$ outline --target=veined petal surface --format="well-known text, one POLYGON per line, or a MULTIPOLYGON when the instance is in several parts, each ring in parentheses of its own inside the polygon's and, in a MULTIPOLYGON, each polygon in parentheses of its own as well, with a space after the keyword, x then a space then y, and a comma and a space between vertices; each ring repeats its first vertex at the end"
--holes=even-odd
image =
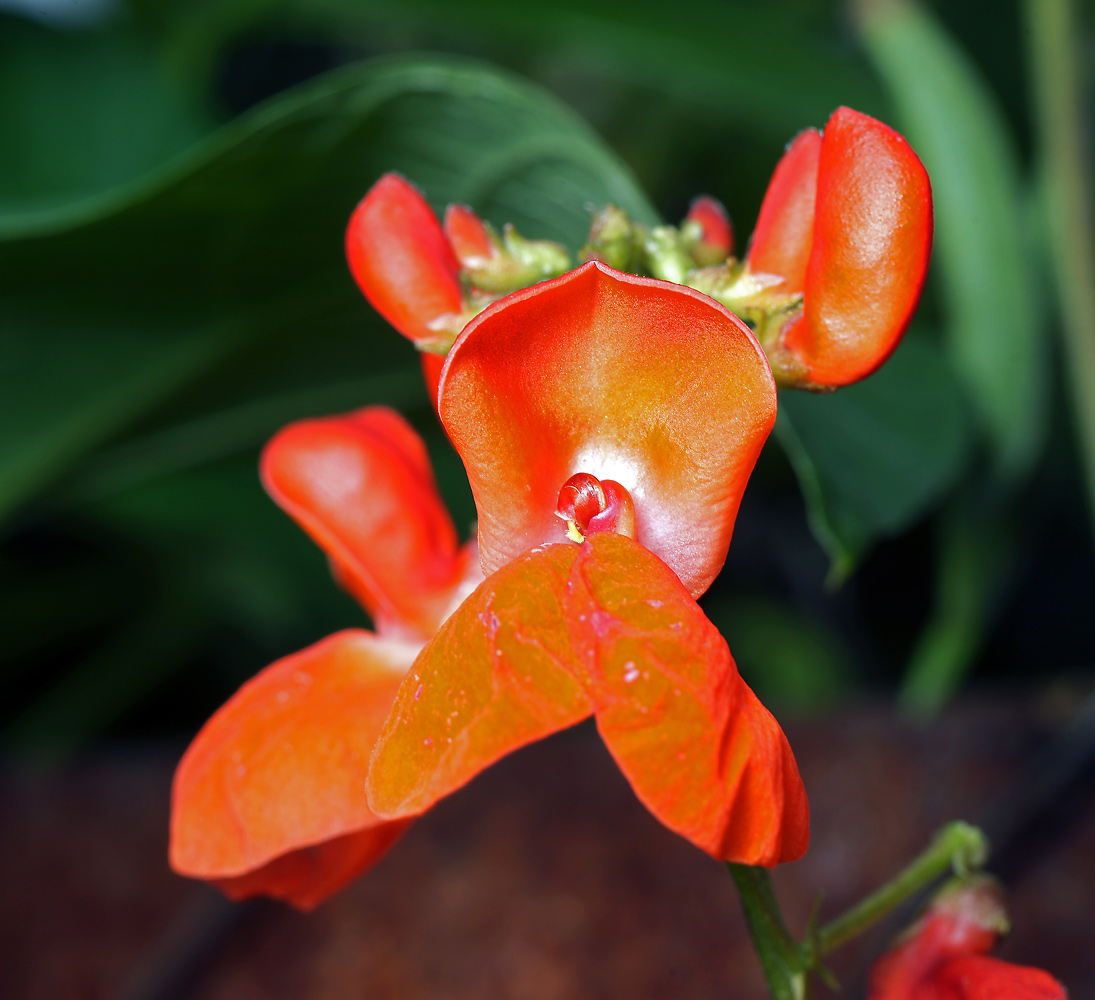
POLYGON ((369 800, 378 814, 395 818, 420 813, 508 753, 587 718, 592 709, 572 646, 563 608, 568 570, 580 551, 569 543, 529 551, 486 579, 454 613, 422 651, 402 683, 389 718, 379 738, 369 773, 369 800))
POLYGON ((724 639, 663 561, 622 535, 591 535, 571 570, 566 614, 588 671, 599 732, 640 799, 663 823, 718 859, 769 866, 802 856, 808 843, 808 805, 798 768, 782 730, 741 678, 724 639))
POLYGON ((466 570, 452 521, 437 491, 424 443, 401 415, 385 407, 372 407, 342 416, 297 422, 283 429, 268 443, 261 460, 262 481, 273 499, 302 526, 333 560, 339 580, 365 605, 382 633, 410 629, 423 641, 433 633, 451 608, 454 592, 466 570))
POLYGON ((580 471, 623 484, 635 502, 637 540, 668 563, 694 596, 704 591, 723 565, 744 486, 775 419, 775 388, 767 361, 751 332, 738 318, 709 298, 686 287, 618 272, 593 260, 562 277, 519 291, 492 305, 467 326, 449 354, 439 389, 439 414, 466 467, 479 515, 479 542, 484 572, 489 574, 538 544, 565 541, 565 524, 553 515, 561 487, 580 471))
POLYGON ((367 805, 365 782, 370 756, 401 682, 416 653, 417 646, 382 640, 367 631, 350 630, 337 633, 306 649, 272 664, 245 684, 203 727, 179 763, 173 786, 170 857, 172 867, 181 874, 222 882, 229 893, 238 896, 262 892, 282 896, 307 908, 360 873, 392 843, 404 827, 378 818, 367 805))

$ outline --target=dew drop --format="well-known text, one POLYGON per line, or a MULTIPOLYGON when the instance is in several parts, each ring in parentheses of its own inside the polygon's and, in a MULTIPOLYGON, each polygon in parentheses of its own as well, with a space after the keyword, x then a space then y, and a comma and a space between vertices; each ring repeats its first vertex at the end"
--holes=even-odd
POLYGON ((286 690, 282 690, 276 693, 276 698, 277 702, 284 704, 289 700, 289 694, 286 690))
POLYGON ((629 660, 624 665, 624 669, 623 678, 624 682, 629 684, 635 681, 640 675, 640 673, 636 667, 634 661, 629 660))
POLYGON ((424 689, 424 685, 420 683, 417 687, 414 696, 414 700, 416 701, 420 700, 422 694, 424 689))
POLYGON ((432 746, 433 742, 432 737, 426 737, 424 740, 424 745, 428 747, 428 746, 432 746))

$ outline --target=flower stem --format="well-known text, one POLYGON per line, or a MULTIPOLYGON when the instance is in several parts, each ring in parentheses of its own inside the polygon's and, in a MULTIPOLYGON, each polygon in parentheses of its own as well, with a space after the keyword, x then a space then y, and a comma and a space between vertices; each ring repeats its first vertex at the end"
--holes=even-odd
POLYGON ((949 870, 961 876, 981 868, 988 858, 988 841, 979 829, 961 821, 954 821, 938 831, 925 851, 891 880, 837 918, 818 930, 812 925, 806 942, 798 942, 788 931, 772 886, 768 869, 730 862, 728 868, 739 893, 752 940, 760 961, 770 995, 775 1000, 805 1000, 809 995, 809 977, 811 973, 828 974, 820 962, 822 958, 861 933, 949 870))
POLYGON ((927 849, 891 880, 819 930, 816 937, 816 953, 819 958, 830 953, 865 930, 950 869, 961 875, 979 868, 987 861, 988 844, 984 834, 974 826, 957 820, 942 828, 935 836, 927 849))
POLYGON ((802 1000, 806 997, 807 977, 812 963, 807 949, 793 938, 788 931, 772 887, 769 872, 764 868, 741 864, 729 863, 728 868, 738 890, 751 936, 761 964, 771 997, 775 1000, 802 1000))

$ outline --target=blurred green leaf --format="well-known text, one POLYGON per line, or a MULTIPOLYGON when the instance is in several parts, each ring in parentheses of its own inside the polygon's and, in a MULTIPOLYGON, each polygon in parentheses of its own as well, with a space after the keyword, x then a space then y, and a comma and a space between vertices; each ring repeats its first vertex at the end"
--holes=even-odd
MULTIPOLYGON (((259 25, 266 31, 277 25, 318 37, 328 32, 342 44, 354 40, 365 45, 472 47, 479 52, 489 43, 491 56, 513 66, 549 70, 565 92, 567 84, 559 70, 565 68, 640 87, 675 99, 723 122, 733 118, 784 142, 805 126, 822 124, 839 104, 848 103, 868 113, 879 113, 884 95, 850 51, 822 40, 804 24, 801 13, 785 6, 694 0, 685 14, 659 0, 558 0, 550 4, 511 3, 506 0, 407 0, 397 5, 380 0, 209 0, 178 6, 166 15, 176 59, 182 63, 207 63, 221 46, 259 25)), ((165 15, 164 7, 148 0, 129 0, 136 8, 165 15)))
MULTIPOLYGON (((192 150, 124 187, 49 208, 0 216, 0 513, 6 513, 68 475, 50 501, 131 547, 158 568, 160 585, 117 626, 111 639, 29 707, 7 732, 12 743, 62 751, 113 722, 186 662, 217 630, 230 629, 264 649, 312 639, 317 621, 341 628, 362 619, 331 581, 324 556, 263 494, 254 468, 258 447, 279 424, 301 416, 382 401, 406 406, 426 402, 411 347, 376 318, 348 275, 343 256, 343 228, 355 204, 381 172, 398 168, 422 186, 438 209, 449 201, 468 202, 496 222, 513 221, 528 235, 580 244, 588 227, 588 205, 614 201, 648 223, 658 219, 624 166, 579 119, 542 90, 507 74, 462 60, 418 57, 355 66, 288 93, 221 130, 192 150)), ((457 466, 443 453, 442 483, 457 466)))
POLYGON ((956 482, 964 468, 971 440, 961 392, 937 346, 927 338, 909 335, 888 363, 868 379, 828 395, 782 391, 776 433, 796 472, 805 497, 812 531, 830 556, 832 583, 844 579, 877 537, 898 533, 924 516, 956 482))
POLYGON ((1006 511, 974 502, 968 496, 951 505, 937 525, 937 551, 934 605, 910 658, 898 700, 904 711, 915 716, 932 716, 956 693, 982 646, 1015 570, 1017 544, 1016 533, 1006 511))
MULTIPOLYGON (((0 406, 5 432, 0 438, 0 513, 25 500, 69 465, 224 355, 288 330, 302 344, 316 337, 316 330, 364 325, 369 310, 347 275, 342 255, 343 226, 357 200, 383 170, 401 169, 424 187, 437 204, 464 200, 496 219, 514 221, 528 234, 579 243, 588 225, 587 204, 614 201, 648 222, 656 217, 625 169, 580 120, 539 89, 507 75, 466 61, 418 58, 355 66, 280 98, 224 129, 185 156, 120 190, 50 210, 0 215, 0 295, 9 317, 3 328, 8 347, 0 374, 0 406), (64 308, 52 305, 63 282, 64 308)), ((360 375, 383 370, 405 345, 393 332, 361 348, 360 375)))
POLYGON ((954 366, 970 392, 978 416, 992 449, 998 471, 1006 478, 1027 473, 1040 452, 1047 420, 1047 355, 1042 308, 1038 300, 1038 270, 1026 245, 1024 195, 1015 148, 997 102, 970 61, 925 9, 909 2, 860 2, 863 40, 897 107, 899 125, 921 157, 932 180, 936 219, 935 273, 941 281, 947 313, 946 335, 954 366))
POLYGON ((55 31, 0 13, 0 197, 0 214, 39 210, 120 187, 181 152, 210 131, 214 123, 157 62, 149 46, 130 33, 119 31, 55 31))
POLYGON ((829 707, 852 688, 851 657, 840 638, 820 621, 796 612, 782 603, 769 599, 720 594, 700 600, 705 612, 725 636, 743 676, 765 703, 782 712, 818 711, 829 707))
POLYGON ((46 308, 15 310, 0 305, 0 519, 70 465, 71 461, 121 428, 137 414, 221 356, 230 339, 226 331, 201 327, 183 332, 143 327, 126 316, 113 320, 46 308))

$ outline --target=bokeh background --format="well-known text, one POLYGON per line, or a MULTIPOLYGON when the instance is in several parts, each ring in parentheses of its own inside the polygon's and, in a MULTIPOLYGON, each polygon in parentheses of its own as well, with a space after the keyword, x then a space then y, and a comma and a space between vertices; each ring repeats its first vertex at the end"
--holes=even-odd
MULTIPOLYGON (((0 736, 12 880, 34 891, 21 857, 47 817, 59 851, 78 860, 97 794, 129 801, 111 782, 146 781, 159 790, 188 737, 249 675, 335 629, 366 624, 362 610, 332 582, 322 555, 262 492, 255 470, 261 445, 289 420, 384 402, 405 412, 426 439, 456 524, 468 531, 475 508, 423 390, 413 348, 376 316, 352 284, 342 256, 342 231, 354 204, 381 173, 394 168, 416 181, 437 210, 456 200, 529 236, 582 243, 591 207, 613 201, 647 222, 681 220, 692 197, 712 193, 728 205, 743 250, 766 184, 784 144, 843 103, 882 118, 910 139, 934 182, 937 242, 927 292, 905 343, 884 370, 858 386, 831 395, 783 394, 777 429, 748 488, 726 569, 704 600, 746 677, 781 718, 806 734, 866 726, 872 748, 895 732, 912 775, 943 727, 992 703, 1009 722, 976 753, 1013 762, 991 785, 1015 835, 1049 815, 1055 845, 1089 815, 1095 704, 1095 265, 1090 200, 1095 6, 1066 0, 4 0, 0 2, 0 736), (84 820, 64 813, 67 781, 116 790, 88 793, 84 820), (1044 754, 1043 781, 1020 776, 1031 755, 1044 754), (125 769, 142 759, 158 763, 139 780, 125 769)), ((17 995, 48 995, 36 989, 17 900, 4 892, 17 995)), ((140 801, 150 851, 166 828, 166 790, 140 801)), ((121 978, 104 977, 55 995, 114 996, 121 978)))

